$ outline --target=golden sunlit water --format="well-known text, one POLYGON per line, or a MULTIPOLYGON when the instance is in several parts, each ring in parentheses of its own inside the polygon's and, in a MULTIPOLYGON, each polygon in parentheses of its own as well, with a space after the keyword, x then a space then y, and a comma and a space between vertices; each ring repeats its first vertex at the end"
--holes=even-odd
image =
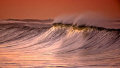
POLYGON ((46 54, 36 54, 34 53, 30 54, 19 52, 10 53, 8 52, 3 52, 5 53, 0 53, 0 67, 3 68, 119 68, 120 62, 120 58, 117 57, 120 57, 120 56, 114 56, 114 57, 110 55, 107 53, 94 55, 82 56, 83 55, 79 56, 81 55, 77 56, 76 54, 76 56, 71 54, 72 55, 62 55, 46 54))

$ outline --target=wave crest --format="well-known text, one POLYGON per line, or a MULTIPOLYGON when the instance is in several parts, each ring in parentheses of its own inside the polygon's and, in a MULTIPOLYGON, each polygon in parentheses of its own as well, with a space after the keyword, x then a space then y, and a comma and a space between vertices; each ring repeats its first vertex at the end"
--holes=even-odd
POLYGON ((106 17, 99 14, 89 13, 85 13, 87 14, 75 15, 64 16, 62 17, 63 16, 55 18, 55 21, 54 19, 53 24, 56 23, 69 24, 77 26, 83 26, 81 25, 90 26, 102 27, 112 29, 120 29, 120 20, 112 19, 110 19, 106 17))

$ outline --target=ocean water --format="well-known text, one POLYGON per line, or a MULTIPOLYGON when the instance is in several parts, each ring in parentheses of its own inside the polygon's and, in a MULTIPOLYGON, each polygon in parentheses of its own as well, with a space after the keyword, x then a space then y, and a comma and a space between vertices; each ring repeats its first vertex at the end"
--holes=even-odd
POLYGON ((112 28, 99 27, 94 25, 90 26, 86 25, 76 26, 71 24, 62 23, 55 21, 55 23, 53 25, 52 22, 54 21, 50 20, 41 20, 37 21, 33 20, 1 20, 0 23, 0 68, 120 68, 120 29, 112 28))

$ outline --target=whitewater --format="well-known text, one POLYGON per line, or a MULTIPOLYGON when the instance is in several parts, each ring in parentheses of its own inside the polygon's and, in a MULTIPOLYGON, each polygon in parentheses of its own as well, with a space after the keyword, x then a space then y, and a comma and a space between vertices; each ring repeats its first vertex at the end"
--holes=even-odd
POLYGON ((40 20, 34 21, 36 20, 21 20, 15 19, 1 20, 0 23, 0 68, 119 68, 120 66, 120 20, 112 19, 108 19, 101 16, 92 15, 84 14, 86 15, 75 16, 75 15, 59 17, 55 18, 55 20, 40 20))

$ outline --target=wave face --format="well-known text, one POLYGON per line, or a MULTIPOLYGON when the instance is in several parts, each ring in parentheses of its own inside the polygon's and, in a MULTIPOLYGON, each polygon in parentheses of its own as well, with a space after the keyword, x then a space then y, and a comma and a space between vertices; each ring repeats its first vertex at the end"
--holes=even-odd
POLYGON ((101 27, 90 26, 82 25, 78 27, 71 24, 54 23, 52 27, 49 27, 48 24, 44 24, 44 27, 42 24, 42 27, 37 27, 38 24, 34 23, 34 25, 29 23, 23 24, 25 23, 16 23, 18 24, 13 23, 9 23, 7 24, 1 24, 0 27, 0 52, 1 58, 0 56, 0 61, 4 61, 2 62, 0 62, 0 67, 11 67, 13 66, 24 67, 28 66, 28 68, 33 68, 37 67, 39 68, 43 68, 47 66, 50 67, 48 66, 67 68, 91 68, 97 68, 101 67, 108 68, 116 68, 120 66, 120 29, 109 29, 101 27), (14 62, 13 60, 11 62, 11 57, 5 55, 13 55, 14 53, 14 56, 12 56, 12 59, 14 58, 14 62), (33 59, 36 60, 40 60, 40 61, 29 61, 28 60, 29 58, 29 60, 33 59), (1 59, 5 57, 8 57, 4 59, 1 59), (33 57, 28 57, 27 56, 31 56, 33 57), (26 57, 27 57, 27 62, 26 61, 26 57), (50 61, 46 61, 46 59, 48 60, 50 61), (39 62, 40 64, 36 63, 39 62), (43 61, 41 61, 41 60, 45 60, 43 61), (36 65, 34 64, 35 62, 36 64, 36 65), (15 65, 18 64, 20 65, 15 65), (36 57, 37 55, 37 59, 36 57))

